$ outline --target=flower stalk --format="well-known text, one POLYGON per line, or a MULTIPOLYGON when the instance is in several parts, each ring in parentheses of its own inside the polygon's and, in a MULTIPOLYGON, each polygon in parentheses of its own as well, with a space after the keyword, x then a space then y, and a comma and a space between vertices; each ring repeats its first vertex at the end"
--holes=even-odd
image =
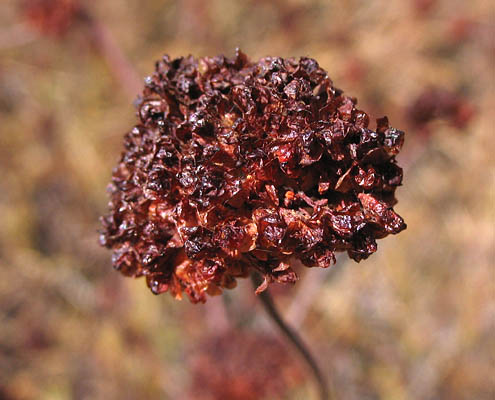
MULTIPOLYGON (((319 396, 320 400, 330 400, 330 393, 327 382, 321 369, 305 343, 300 336, 297 331, 293 330, 283 319, 276 307, 269 291, 270 290, 264 290, 258 294, 261 304, 270 318, 308 366, 314 378, 318 388, 319 396)), ((253 273, 251 276, 252 281, 255 288, 259 286, 262 282, 261 278, 257 273, 253 273)))

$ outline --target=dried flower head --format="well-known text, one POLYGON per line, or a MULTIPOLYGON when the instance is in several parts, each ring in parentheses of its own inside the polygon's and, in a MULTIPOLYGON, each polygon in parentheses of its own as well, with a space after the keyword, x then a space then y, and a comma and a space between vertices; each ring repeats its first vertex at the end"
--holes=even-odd
POLYGON ((248 333, 236 330, 209 337, 203 341, 195 348, 189 361, 192 376, 188 399, 256 400, 270 396, 270 398, 284 398, 288 392, 303 381, 303 373, 291 357, 290 353, 281 341, 274 337, 265 333, 261 334, 248 333))
POLYGON ((125 137, 125 149, 120 162, 114 170, 110 191, 110 213, 102 219, 101 244, 113 250, 113 266, 124 274, 132 276, 146 276, 148 286, 157 294, 169 290, 178 298, 184 290, 193 302, 204 302, 207 294, 218 294, 221 288, 233 288, 237 277, 244 277, 254 270, 263 275, 264 281, 257 291, 266 289, 270 282, 294 283, 298 277, 291 267, 291 259, 298 259, 307 267, 328 267, 335 262, 334 252, 346 251, 353 260, 361 261, 377 250, 376 239, 400 232, 406 225, 393 209, 395 188, 402 182, 402 169, 396 164, 395 157, 403 143, 404 133, 389 126, 387 117, 378 120, 376 132, 368 128, 369 116, 356 107, 356 99, 348 97, 334 87, 326 72, 312 59, 303 57, 298 60, 269 57, 251 63, 241 51, 232 59, 221 56, 196 59, 189 57, 172 60, 167 56, 157 62, 154 74, 146 79, 145 89, 138 103, 139 122, 125 137))

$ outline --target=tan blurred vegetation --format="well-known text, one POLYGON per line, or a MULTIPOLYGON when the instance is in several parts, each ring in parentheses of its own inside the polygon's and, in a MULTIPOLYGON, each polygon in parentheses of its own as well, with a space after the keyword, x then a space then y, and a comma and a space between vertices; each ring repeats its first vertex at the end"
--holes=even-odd
MULTIPOLYGON (((393 126, 407 131, 406 144, 398 162, 405 165, 404 186, 398 190, 397 211, 407 220, 407 231, 379 242, 379 252, 359 265, 341 258, 332 271, 308 270, 296 286, 275 291, 280 308, 299 326, 329 378, 337 399, 489 399, 495 398, 494 146, 495 129, 495 11, 492 2, 451 0, 363 1, 244 0, 127 1, 83 2, 143 77, 151 72, 155 60, 162 56, 233 54, 236 45, 254 59, 267 55, 314 57, 339 87, 356 98, 373 120, 387 114, 393 126), (411 104, 430 89, 445 91, 460 106, 452 112, 439 111, 428 122, 411 118, 411 104)), ((124 278, 111 269, 109 252, 97 246, 98 217, 107 210, 105 188, 121 150, 122 135, 135 123, 132 98, 115 69, 79 23, 72 24, 63 35, 42 34, 25 16, 17 0, 1 1, 0 5, 0 399, 186 399, 193 381, 190 357, 201 352, 196 345, 214 332, 236 328, 245 332, 271 331, 247 281, 221 299, 194 306, 187 301, 177 302, 168 295, 152 296, 143 281, 124 278)), ((316 393, 309 378, 288 386, 286 394, 270 394, 272 398, 311 399, 316 393)), ((253 364, 263 359, 263 345, 252 348, 253 364)), ((204 399, 216 397, 204 385, 204 399)), ((284 379, 274 371, 265 371, 273 379, 284 379)))

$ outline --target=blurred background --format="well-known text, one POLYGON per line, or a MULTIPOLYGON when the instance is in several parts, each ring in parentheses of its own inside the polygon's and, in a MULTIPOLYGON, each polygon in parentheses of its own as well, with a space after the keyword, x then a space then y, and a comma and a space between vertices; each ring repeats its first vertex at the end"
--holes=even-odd
POLYGON ((107 196, 105 188, 122 149, 122 136, 136 121, 133 102, 145 76, 153 72, 154 62, 162 56, 233 54, 237 45, 254 60, 264 56, 313 56, 329 74, 336 86, 359 99, 359 106, 369 113, 372 121, 386 114, 394 127, 407 131, 405 147, 397 159, 405 170, 404 186, 397 191, 397 210, 409 225, 401 235, 380 240, 378 252, 358 265, 342 257, 331 270, 307 270, 296 286, 271 290, 284 316, 299 329, 322 366, 337 399, 495 399, 494 144, 495 130, 495 7, 489 0, 407 0, 396 2, 381 0, 182 0, 108 0, 99 2, 79 0, 2 0, 0 8, 0 399, 314 399, 317 395, 308 372, 265 317, 248 281, 201 306, 173 300, 170 295, 152 296, 143 280, 126 279, 111 269, 110 252, 97 246, 98 217, 106 212, 107 196))

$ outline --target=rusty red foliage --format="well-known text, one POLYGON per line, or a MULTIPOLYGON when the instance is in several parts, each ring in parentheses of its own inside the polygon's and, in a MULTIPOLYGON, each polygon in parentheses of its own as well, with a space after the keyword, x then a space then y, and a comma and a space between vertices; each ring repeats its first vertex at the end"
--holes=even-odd
POLYGON ((238 277, 246 277, 252 270, 261 273, 265 280, 257 291, 265 290, 270 282, 294 283, 298 277, 291 267, 291 260, 298 259, 307 267, 328 267, 335 262, 334 252, 346 251, 353 260, 361 261, 377 250, 376 239, 400 232, 407 226, 391 207, 395 204, 395 191, 402 181, 402 169, 396 164, 395 157, 403 144, 404 132, 390 127, 386 117, 378 119, 376 131, 369 129, 369 116, 356 107, 356 99, 344 96, 314 59, 303 57, 298 60, 267 57, 252 63, 241 51, 232 59, 221 56, 196 59, 191 56, 172 60, 167 56, 157 62, 154 74, 146 79, 145 89, 138 103, 139 122, 125 137, 125 150, 114 172, 110 190, 110 213, 102 219, 101 244, 113 250, 113 266, 128 276, 146 276, 148 286, 156 294, 169 290, 177 298, 184 290, 193 302, 204 302, 207 294, 219 294, 222 288, 233 288, 238 277))

